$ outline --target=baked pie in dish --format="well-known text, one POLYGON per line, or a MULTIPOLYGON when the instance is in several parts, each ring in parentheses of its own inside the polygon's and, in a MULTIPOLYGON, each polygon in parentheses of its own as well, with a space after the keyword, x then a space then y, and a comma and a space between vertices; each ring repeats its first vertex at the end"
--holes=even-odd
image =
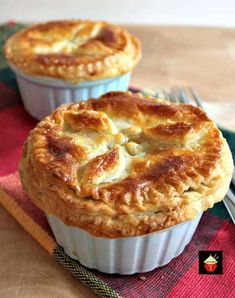
POLYGON ((77 20, 73 20, 65 21, 53 21, 36 25, 20 31, 9 38, 5 45, 5 54, 8 61, 22 71, 30 75, 37 76, 43 76, 61 79, 68 82, 75 83, 85 81, 105 79, 122 75, 131 71, 140 59, 141 53, 140 44, 138 40, 122 28, 116 25, 112 25, 105 22, 77 20))
POLYGON ((197 214, 211 207, 223 198, 227 191, 231 178, 233 164, 230 151, 226 142, 213 122, 199 108, 189 105, 171 104, 158 99, 148 98, 131 93, 113 92, 106 94, 97 100, 91 99, 85 102, 63 105, 37 125, 31 132, 25 144, 20 167, 22 182, 26 191, 35 203, 47 213, 55 215, 69 225, 81 227, 95 235, 107 237, 123 237, 140 235, 164 229, 184 221, 195 218, 197 214))
POLYGON ((166 101, 128 92, 110 92, 97 99, 90 99, 84 102, 63 105, 42 121, 31 132, 25 143, 20 166, 20 173, 23 186, 29 196, 49 217, 58 219, 65 226, 88 232, 90 236, 108 238, 136 238, 132 236, 143 236, 158 231, 163 231, 194 219, 224 197, 229 187, 233 168, 231 153, 226 141, 212 120, 200 109, 191 105, 170 103, 166 101))
POLYGON ((63 20, 38 24, 20 31, 11 36, 7 41, 4 48, 5 55, 8 61, 10 66, 17 75, 17 79, 24 102, 26 108, 32 116, 41 119, 62 103, 67 103, 77 100, 85 100, 91 97, 97 97, 109 91, 124 91, 128 89, 128 85, 131 72, 141 58, 141 49, 140 42, 123 28, 119 26, 99 21, 73 20, 63 20))

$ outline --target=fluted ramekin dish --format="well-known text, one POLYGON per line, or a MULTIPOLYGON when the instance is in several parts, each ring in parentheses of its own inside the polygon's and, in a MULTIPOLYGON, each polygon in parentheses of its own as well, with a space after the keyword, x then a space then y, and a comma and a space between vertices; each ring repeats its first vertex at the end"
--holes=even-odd
POLYGON ((193 220, 184 222, 167 229, 141 236, 118 238, 113 239, 94 236, 84 230, 77 227, 72 227, 64 224, 61 220, 56 217, 48 214, 47 218, 58 244, 63 247, 65 252, 72 258, 76 259, 83 265, 89 268, 97 270, 106 273, 116 273, 124 275, 150 271, 158 267, 166 265, 174 258, 180 255, 184 250, 186 246, 191 240, 200 220, 202 213, 199 213, 197 217, 193 220))
POLYGON ((82 82, 78 84, 71 84, 62 80, 46 77, 34 76, 28 75, 24 73, 11 64, 9 64, 11 69, 15 72, 17 81, 20 91, 24 106, 30 115, 39 120, 50 114, 51 112, 62 104, 85 100, 89 98, 96 98, 110 91, 127 91, 131 73, 130 72, 120 76, 108 79, 82 82))

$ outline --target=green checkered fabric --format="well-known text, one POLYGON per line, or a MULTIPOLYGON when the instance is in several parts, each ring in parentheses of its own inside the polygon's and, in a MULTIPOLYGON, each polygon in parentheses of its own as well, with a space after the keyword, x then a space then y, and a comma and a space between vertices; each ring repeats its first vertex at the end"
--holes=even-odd
POLYGON ((7 63, 3 54, 3 47, 5 42, 9 36, 16 32, 25 27, 25 25, 17 23, 9 23, 7 24, 1 25, 0 36, 0 70, 6 67, 7 67, 7 63))
POLYGON ((67 269, 77 278, 84 284, 90 288, 96 293, 100 296, 106 298, 121 298, 121 296, 116 293, 116 292, 100 279, 90 271, 88 270, 84 267, 77 261, 71 258, 66 254, 64 252, 62 248, 58 246, 54 251, 53 254, 54 256, 59 262, 61 264, 67 269))

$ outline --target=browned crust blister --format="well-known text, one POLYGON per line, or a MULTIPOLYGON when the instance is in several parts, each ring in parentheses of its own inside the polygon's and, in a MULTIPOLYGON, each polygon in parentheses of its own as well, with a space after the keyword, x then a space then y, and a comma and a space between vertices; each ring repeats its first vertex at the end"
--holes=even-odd
POLYGON ((216 202, 222 200, 229 186, 233 167, 231 153, 225 140, 216 126, 199 108, 189 105, 171 104, 165 101, 127 92, 109 92, 97 100, 93 99, 83 102, 61 106, 37 125, 31 132, 24 146, 24 151, 20 165, 22 183, 29 197, 46 213, 55 215, 69 225, 81 227, 95 235, 107 237, 122 237, 140 235, 164 229, 181 222, 195 218, 197 214, 212 206, 216 202))
POLYGON ((63 21, 53 21, 36 25, 18 32, 9 38, 4 46, 5 55, 9 62, 25 73, 32 75, 50 77, 67 81, 73 83, 90 80, 96 80, 116 77, 131 71, 138 62, 141 56, 141 48, 138 40, 121 27, 104 22, 99 22, 77 20, 63 21))

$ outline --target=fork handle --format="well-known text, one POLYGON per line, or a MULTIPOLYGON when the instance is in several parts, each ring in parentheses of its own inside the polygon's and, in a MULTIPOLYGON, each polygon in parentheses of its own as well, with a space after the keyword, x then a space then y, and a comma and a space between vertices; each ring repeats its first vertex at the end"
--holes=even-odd
POLYGON ((223 202, 232 220, 235 226, 235 207, 227 197, 226 196, 223 200, 223 202))
POLYGON ((234 206, 235 208, 235 196, 232 191, 233 190, 229 189, 226 196, 228 197, 228 198, 234 206))

